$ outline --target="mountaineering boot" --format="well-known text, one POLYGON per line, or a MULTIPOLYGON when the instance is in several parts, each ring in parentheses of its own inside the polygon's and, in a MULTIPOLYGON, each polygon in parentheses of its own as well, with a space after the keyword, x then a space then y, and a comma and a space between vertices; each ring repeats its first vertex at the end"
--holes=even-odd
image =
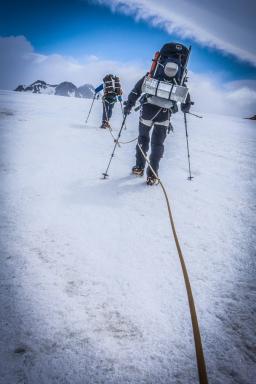
POLYGON ((153 185, 157 185, 159 182, 159 180, 154 176, 148 176, 147 179, 146 184, 151 186, 153 185))
POLYGON ((99 128, 107 129, 105 128, 110 128, 110 125, 108 121, 103 121, 101 127, 99 128))
POLYGON ((136 166, 135 165, 132 169, 132 174, 139 176, 143 176, 144 172, 144 169, 136 166))

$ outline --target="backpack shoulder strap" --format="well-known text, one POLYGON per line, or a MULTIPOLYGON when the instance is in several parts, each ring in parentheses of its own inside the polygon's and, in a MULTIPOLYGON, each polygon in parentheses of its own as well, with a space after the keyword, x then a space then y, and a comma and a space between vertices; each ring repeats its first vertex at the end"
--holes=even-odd
POLYGON ((192 48, 192 46, 189 46, 189 48, 187 56, 186 61, 183 68, 183 72, 181 80, 180 85, 183 85, 185 78, 187 74, 187 67, 190 55, 192 48))

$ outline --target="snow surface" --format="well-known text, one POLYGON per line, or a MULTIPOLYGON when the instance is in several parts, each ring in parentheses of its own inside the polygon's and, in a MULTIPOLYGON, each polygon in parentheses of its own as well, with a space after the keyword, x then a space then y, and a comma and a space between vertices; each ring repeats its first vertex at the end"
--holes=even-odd
MULTIPOLYGON (((189 310, 179 261, 170 229, 165 202, 160 187, 146 187, 144 179, 134 177, 129 173, 134 161, 135 142, 118 148, 111 167, 109 180, 100 180, 101 173, 105 171, 113 146, 113 141, 108 131, 99 129, 102 105, 97 100, 87 127, 84 122, 92 100, 66 98, 32 94, 0 91, 1 250, 0 291, 1 324, 0 331, 0 384, 29 383, 111 384, 138 383, 197 383, 198 379, 189 310)), ((206 115, 202 120, 188 116, 193 182, 187 181, 186 145, 182 115, 177 113, 172 120, 175 131, 167 137, 165 154, 161 164, 160 176, 168 191, 179 236, 189 272, 197 310, 210 383, 228 383, 252 384, 256 375, 255 360, 255 191, 256 183, 255 160, 256 122, 226 116, 206 115)), ((138 114, 134 113, 129 116, 122 140, 130 140, 137 136, 138 114)), ((121 120, 120 107, 116 104, 112 121, 116 136, 121 120)))

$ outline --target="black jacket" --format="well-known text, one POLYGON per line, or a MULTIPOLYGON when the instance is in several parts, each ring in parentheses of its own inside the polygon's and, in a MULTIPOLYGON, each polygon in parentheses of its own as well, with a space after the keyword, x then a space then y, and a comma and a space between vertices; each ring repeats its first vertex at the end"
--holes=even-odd
POLYGON ((131 92, 130 93, 128 97, 127 103, 131 109, 134 106, 138 98, 141 96, 142 92, 142 86, 145 78, 147 74, 141 78, 135 85, 131 92))

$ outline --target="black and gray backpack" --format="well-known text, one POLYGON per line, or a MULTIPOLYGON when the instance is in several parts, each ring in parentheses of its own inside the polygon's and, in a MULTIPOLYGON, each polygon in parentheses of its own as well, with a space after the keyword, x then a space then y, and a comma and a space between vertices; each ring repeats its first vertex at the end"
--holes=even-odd
POLYGON ((177 102, 185 103, 189 89, 184 85, 187 80, 187 66, 191 50, 191 47, 188 48, 181 44, 177 43, 168 43, 163 46, 159 52, 156 52, 154 59, 152 61, 152 65, 150 70, 144 81, 142 88, 143 92, 146 94, 147 102, 168 109, 177 109, 177 102))
POLYGON ((108 97, 109 96, 117 96, 122 95, 122 91, 119 77, 115 76, 111 74, 107 74, 103 79, 104 85, 104 96, 108 97))

